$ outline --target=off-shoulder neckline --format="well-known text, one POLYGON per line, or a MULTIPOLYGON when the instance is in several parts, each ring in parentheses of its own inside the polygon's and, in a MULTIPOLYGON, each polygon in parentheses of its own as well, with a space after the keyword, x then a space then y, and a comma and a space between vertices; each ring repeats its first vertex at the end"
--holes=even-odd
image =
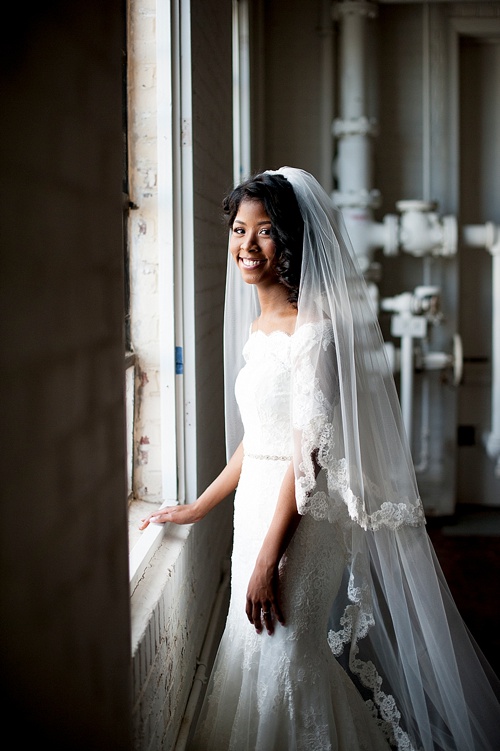
POLYGON ((289 333, 281 329, 275 329, 271 331, 266 333, 261 329, 252 330, 252 324, 249 331, 249 337, 250 337, 256 334, 260 334, 266 338, 272 337, 274 335, 280 335, 284 336, 289 339, 304 329, 311 326, 315 328, 319 326, 323 327, 323 326, 329 322, 325 319, 321 320, 313 321, 306 322, 295 328, 293 332, 289 333))
POLYGON ((276 329, 271 331, 267 333, 260 329, 253 330, 255 331, 250 330, 250 336, 257 335, 255 334, 260 334, 268 339, 274 335, 278 335, 279 334, 284 336, 290 338, 297 332, 295 331, 291 333, 286 332, 280 329, 276 329))

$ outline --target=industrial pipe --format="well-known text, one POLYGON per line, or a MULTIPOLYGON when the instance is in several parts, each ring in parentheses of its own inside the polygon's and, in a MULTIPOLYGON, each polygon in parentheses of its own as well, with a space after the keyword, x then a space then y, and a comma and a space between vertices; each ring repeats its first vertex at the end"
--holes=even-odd
POLYGON ((500 478, 500 227, 491 222, 481 225, 468 225, 463 227, 463 237, 465 244, 477 247, 485 247, 492 256, 492 385, 491 408, 491 430, 483 434, 483 440, 487 453, 495 463, 495 473, 500 478))

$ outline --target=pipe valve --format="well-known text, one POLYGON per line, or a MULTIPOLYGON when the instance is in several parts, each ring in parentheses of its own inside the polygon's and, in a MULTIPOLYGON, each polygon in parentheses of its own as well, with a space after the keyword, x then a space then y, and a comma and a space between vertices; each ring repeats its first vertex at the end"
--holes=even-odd
POLYGON ((455 217, 449 215, 440 220, 435 210, 436 203, 414 200, 398 201, 396 205, 401 214, 399 229, 399 242, 404 251, 418 257, 429 255, 451 256, 455 254, 457 249, 457 225, 455 217))

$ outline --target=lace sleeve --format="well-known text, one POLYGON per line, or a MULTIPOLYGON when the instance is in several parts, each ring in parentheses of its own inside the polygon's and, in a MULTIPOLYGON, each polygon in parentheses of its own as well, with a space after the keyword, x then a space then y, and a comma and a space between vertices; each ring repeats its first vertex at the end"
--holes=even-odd
MULTIPOLYGON (((410 503, 407 488, 400 488, 378 471, 383 464, 377 460, 382 436, 362 435, 356 450, 350 449, 357 461, 348 462, 349 448, 346 444, 346 435, 349 436, 349 425, 344 424, 340 374, 346 365, 339 367, 337 350, 332 325, 327 321, 303 324, 296 332, 292 354, 292 421, 294 433, 294 452, 296 503, 300 514, 311 514, 316 520, 355 522, 365 529, 377 530, 386 527, 393 529, 408 525, 419 525, 426 522, 419 498, 410 503)), ((362 400, 357 409, 364 409, 362 400)))
POLYGON ((310 514, 316 519, 327 519, 333 522, 341 509, 338 502, 342 496, 339 492, 342 477, 345 472, 342 460, 334 455, 342 456, 342 437, 336 434, 335 414, 340 398, 337 358, 332 326, 327 320, 315 324, 309 323, 298 328, 295 334, 292 352, 292 422, 294 433, 294 460, 296 471, 296 500, 299 513, 310 514))

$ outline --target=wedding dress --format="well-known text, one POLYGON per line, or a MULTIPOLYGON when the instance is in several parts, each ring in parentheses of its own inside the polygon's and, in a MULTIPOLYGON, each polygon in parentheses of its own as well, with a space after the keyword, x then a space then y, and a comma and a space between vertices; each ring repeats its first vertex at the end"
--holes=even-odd
POLYGON ((260 311, 255 286, 245 283, 232 257, 228 257, 224 330, 226 438, 228 459, 243 439, 244 459, 235 499, 232 593, 229 613, 192 748, 198 751, 386 751, 390 747, 403 751, 499 751, 500 684, 461 619, 426 533, 424 514, 394 382, 372 298, 359 269, 339 212, 311 174, 295 168, 286 167, 259 175, 257 182, 278 195, 290 182, 304 222, 303 247, 295 333, 248 333, 260 311), (283 477, 291 460, 294 466, 296 504, 302 518, 280 564, 280 590, 286 625, 275 624, 275 634, 256 634, 245 613, 247 586, 273 514, 283 477))
POLYGON ((244 349, 245 364, 236 381, 236 394, 245 430, 243 467, 235 499, 231 602, 225 631, 218 652, 193 749, 208 751, 386 751, 389 747, 366 704, 350 679, 334 657, 327 641, 329 609, 342 578, 346 554, 341 521, 335 525, 308 515, 303 517, 280 566, 280 589, 286 625, 276 624, 274 635, 257 634, 245 615, 246 592, 256 559, 271 520, 284 474, 292 458, 292 443, 290 401, 292 356, 297 357, 297 349, 310 342, 314 332, 308 328, 291 336, 279 331, 267 335, 259 331, 252 332, 244 349))

